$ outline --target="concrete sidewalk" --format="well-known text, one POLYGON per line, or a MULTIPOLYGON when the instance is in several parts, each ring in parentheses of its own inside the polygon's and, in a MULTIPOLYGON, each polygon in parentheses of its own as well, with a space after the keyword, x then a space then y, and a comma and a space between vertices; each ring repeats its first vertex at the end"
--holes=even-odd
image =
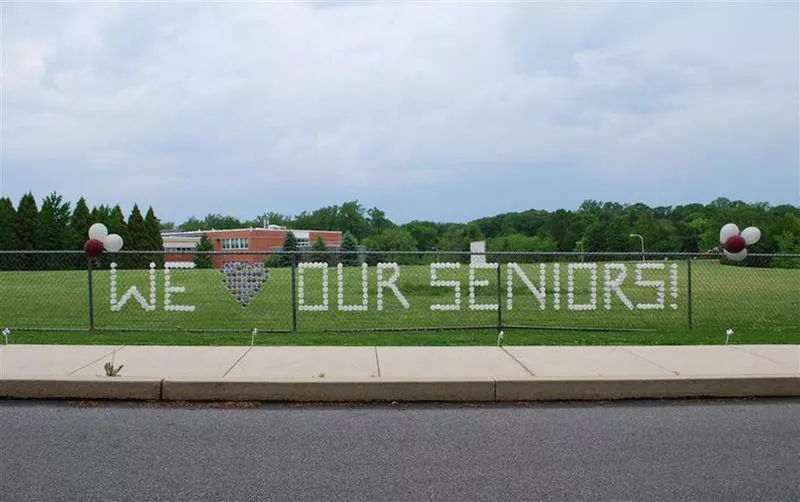
POLYGON ((9 345, 0 347, 0 397, 29 398, 310 401, 495 401, 697 397, 741 397, 800 396, 800 345, 660 346, 593 346, 571 347, 535 346, 483 347, 230 347, 9 345), (123 366, 119 377, 106 377, 103 367, 108 362, 123 366))

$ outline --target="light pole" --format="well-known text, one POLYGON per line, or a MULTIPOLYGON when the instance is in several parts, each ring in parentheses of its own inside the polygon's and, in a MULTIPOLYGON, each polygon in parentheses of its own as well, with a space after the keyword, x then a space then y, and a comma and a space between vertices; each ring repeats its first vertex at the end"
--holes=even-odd
POLYGON ((630 234, 629 237, 637 237, 641 240, 642 259, 643 263, 645 260, 645 249, 644 240, 641 234, 630 234))
POLYGON ((584 251, 583 240, 578 240, 580 241, 576 241, 576 245, 579 247, 581 254, 581 260, 583 263, 584 259, 584 251))

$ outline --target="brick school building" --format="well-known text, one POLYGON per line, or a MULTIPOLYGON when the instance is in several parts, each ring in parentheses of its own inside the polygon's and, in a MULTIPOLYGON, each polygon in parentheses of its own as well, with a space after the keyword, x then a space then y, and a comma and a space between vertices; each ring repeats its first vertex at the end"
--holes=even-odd
POLYGON ((212 260, 216 268, 221 268, 224 262, 233 261, 245 261, 251 263, 262 262, 266 257, 265 253, 281 249, 286 236, 289 231, 293 232, 297 240, 299 250, 309 249, 320 236, 328 248, 337 248, 341 246, 342 233, 337 231, 300 230, 288 229, 275 225, 271 225, 265 228, 256 228, 179 232, 162 232, 165 252, 165 261, 192 261, 194 257, 192 253, 204 233, 208 236, 213 246, 213 251, 257 252, 262 254, 247 254, 213 255, 212 260))

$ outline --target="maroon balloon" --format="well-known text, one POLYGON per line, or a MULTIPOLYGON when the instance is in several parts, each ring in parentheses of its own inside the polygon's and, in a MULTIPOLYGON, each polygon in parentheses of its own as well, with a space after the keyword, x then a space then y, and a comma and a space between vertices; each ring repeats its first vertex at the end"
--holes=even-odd
POLYGON ((84 249, 85 253, 90 257, 94 258, 99 256, 103 253, 104 247, 103 242, 97 239, 91 239, 85 242, 84 249))
POLYGON ((737 253, 741 251, 745 248, 746 244, 744 238, 740 235, 735 235, 728 238, 725 243, 725 250, 731 253, 737 253))

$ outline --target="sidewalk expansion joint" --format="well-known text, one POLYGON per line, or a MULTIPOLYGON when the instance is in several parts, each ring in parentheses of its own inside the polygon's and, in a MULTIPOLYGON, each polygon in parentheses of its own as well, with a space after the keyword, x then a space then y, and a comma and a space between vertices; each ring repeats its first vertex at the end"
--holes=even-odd
POLYGON ((78 372, 93 365, 94 364, 110 356, 114 357, 116 353, 126 347, 126 345, 122 345, 114 348, 110 351, 82 366, 77 368, 74 370, 68 373, 68 375, 73 375, 78 372))
MULTIPOLYGON (((746 353, 763 359, 777 364, 782 367, 787 365, 784 362, 776 360, 764 355, 753 352, 743 347, 738 347, 734 345, 728 345, 738 351, 742 351, 746 353)), ((799 351, 800 353, 800 348, 799 351)), ((800 357, 799 360, 800 362, 800 357)))
POLYGON ((651 360, 624 347, 621 347, 621 351, 622 350, 638 358, 658 367, 664 370, 679 376, 680 374, 679 372, 666 367, 651 360))
POLYGON ((377 372, 379 379, 381 376, 381 371, 378 353, 377 348, 377 346, 374 346, 375 361, 376 361, 377 372))
MULTIPOLYGON (((501 350, 505 353, 524 369, 527 372, 532 376, 536 376, 534 372, 523 363, 516 357, 505 349, 504 347, 500 347, 500 351, 501 350)), ((495 381, 495 389, 496 387, 496 379, 495 381)))
POLYGON ((245 357, 253 348, 253 346, 250 346, 233 364, 228 370, 226 370, 222 377, 223 378, 227 376, 245 357))

